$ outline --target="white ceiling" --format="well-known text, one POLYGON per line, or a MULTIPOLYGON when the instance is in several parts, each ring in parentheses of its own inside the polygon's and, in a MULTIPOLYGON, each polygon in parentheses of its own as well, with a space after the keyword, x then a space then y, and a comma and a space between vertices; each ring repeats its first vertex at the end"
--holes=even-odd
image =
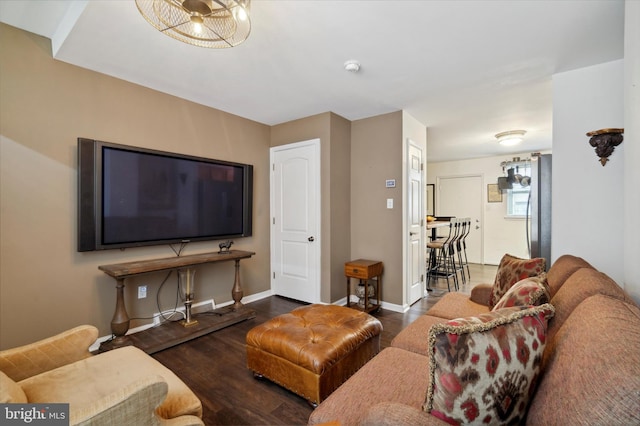
POLYGON ((623 58, 624 0, 457 0, 389 1, 343 0, 253 0, 251 7, 252 31, 247 41, 235 48, 219 50, 189 46, 159 33, 140 15, 133 0, 81 1, 18 1, 0 0, 0 21, 52 39, 54 58, 270 125, 331 111, 352 121, 402 109, 428 127, 428 161, 444 161, 551 149, 552 123, 551 78, 552 74, 623 58), (525 143, 509 149, 496 144, 495 133, 515 129, 527 130, 525 143), (344 71, 343 62, 353 59, 360 61, 362 70, 355 74, 344 71))

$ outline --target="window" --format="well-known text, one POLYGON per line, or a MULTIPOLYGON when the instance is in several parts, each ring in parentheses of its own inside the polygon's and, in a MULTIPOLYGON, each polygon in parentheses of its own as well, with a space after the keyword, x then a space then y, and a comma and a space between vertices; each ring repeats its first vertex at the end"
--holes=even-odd
POLYGON ((529 199, 530 187, 520 187, 520 185, 516 183, 513 189, 507 190, 507 217, 523 217, 527 215, 527 209, 530 211, 529 199))
MULTIPOLYGON (((530 186, 523 186, 517 182, 513 182, 512 189, 507 189, 507 217, 518 218, 524 217, 528 214, 530 214, 530 204, 529 202, 530 186)), ((524 166, 516 166, 515 174, 522 176, 531 176, 531 170, 529 165, 524 166)))

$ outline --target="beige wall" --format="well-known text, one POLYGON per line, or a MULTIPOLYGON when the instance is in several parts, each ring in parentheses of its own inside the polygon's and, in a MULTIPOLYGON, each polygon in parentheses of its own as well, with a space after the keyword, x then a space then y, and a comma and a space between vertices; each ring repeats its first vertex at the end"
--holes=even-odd
POLYGON ((318 138, 321 140, 322 186, 322 301, 332 303, 346 298, 346 280, 344 276, 344 262, 360 258, 380 260, 384 262, 383 288, 382 295, 384 302, 397 305, 403 305, 403 240, 402 236, 403 170, 403 140, 408 136, 417 143, 426 145, 426 128, 404 113, 399 111, 392 113, 351 122, 332 113, 325 113, 273 126, 271 132, 271 145, 275 146, 318 138), (396 179, 396 188, 387 189, 384 182, 388 179, 396 179), (386 198, 394 198, 394 209, 386 209, 386 198))
MULTIPOLYGON (((102 336, 108 335, 115 304, 115 281, 98 270, 99 265, 174 256, 170 247, 164 246, 82 253, 76 253, 76 140, 81 137, 226 160, 254 164, 254 237, 236 240, 234 248, 255 251, 257 256, 242 262, 241 275, 246 297, 270 292, 269 215, 269 147, 317 138, 321 139, 322 189, 322 301, 328 303, 345 299, 344 261, 362 257, 384 261, 383 300, 389 304, 403 304, 402 210, 403 196, 403 138, 426 139, 426 131, 419 125, 403 126, 403 111, 351 122, 333 113, 325 113, 271 127, 51 59, 49 40, 0 24, 0 178, 0 349, 27 343, 85 322, 97 326, 102 336), (385 179, 396 179, 396 189, 385 189, 385 179), (394 210, 386 209, 386 198, 394 198, 394 210)), ((149 317, 160 309, 169 310, 176 304, 176 278, 157 273, 126 280, 126 306, 134 327, 150 323, 149 317), (148 285, 148 299, 136 300, 137 285, 148 285)), ((232 265, 221 264, 198 267, 196 302, 213 298, 218 304, 231 301, 232 265)), ((217 242, 190 243, 183 254, 217 250, 217 242)))
POLYGON ((350 136, 351 122, 333 113, 325 113, 277 125, 271 128, 271 146, 277 146, 319 138, 321 145, 321 231, 322 236, 321 261, 321 300, 327 304, 346 297, 346 287, 344 275, 344 262, 349 260, 350 242, 349 228, 350 224, 350 189, 349 180, 350 136))
MULTIPOLYGON (((175 255, 168 246, 76 253, 76 139, 82 137, 219 159, 254 164, 254 236, 236 240, 233 248, 255 251, 255 257, 241 262, 241 276, 246 296, 269 290, 269 160, 270 130, 267 126, 52 59, 47 39, 0 24, 0 349, 26 343, 83 323, 97 325, 101 335, 108 335, 115 304, 115 281, 98 270, 99 265, 175 255)), ((214 298, 217 303, 230 301, 234 270, 232 262, 198 267, 196 274, 196 297, 198 301, 214 298)), ((127 281, 127 309, 131 317, 146 317, 157 311, 155 296, 166 274, 149 274, 127 281), (138 284, 148 284, 148 298, 136 302, 134 292, 138 284)), ((159 293, 163 310, 175 306, 176 277, 172 275, 159 293)), ((217 250, 217 242, 190 243, 183 254, 217 250)), ((132 326, 148 322, 136 321, 132 326)))
POLYGON ((351 152, 351 122, 332 113, 331 128, 331 165, 330 188, 331 193, 330 206, 330 228, 331 240, 330 244, 331 256, 331 290, 330 301, 334 302, 346 297, 346 279, 344 275, 344 263, 351 259, 351 219, 350 215, 353 201, 350 182, 351 152))
POLYGON ((384 266, 382 295, 385 302, 402 305, 403 285, 402 212, 403 182, 402 169, 403 157, 403 118, 402 111, 391 113, 352 122, 351 143, 351 257, 355 259, 362 258, 383 261, 384 266), (396 179, 396 188, 385 188, 386 179, 396 179), (394 208, 388 210, 385 203, 388 198, 394 198, 394 208))

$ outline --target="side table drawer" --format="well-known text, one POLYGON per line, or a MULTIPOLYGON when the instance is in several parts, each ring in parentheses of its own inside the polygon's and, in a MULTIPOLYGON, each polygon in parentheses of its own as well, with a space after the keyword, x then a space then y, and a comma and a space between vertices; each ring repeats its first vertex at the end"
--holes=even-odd
POLYGON ((364 279, 368 279, 377 276, 381 275, 383 267, 382 262, 376 261, 362 261, 360 262, 356 261, 345 263, 345 275, 349 277, 364 279))
POLYGON ((368 269, 366 268, 359 267, 355 266, 345 266, 345 275, 350 277, 364 279, 368 279, 369 277, 368 269))

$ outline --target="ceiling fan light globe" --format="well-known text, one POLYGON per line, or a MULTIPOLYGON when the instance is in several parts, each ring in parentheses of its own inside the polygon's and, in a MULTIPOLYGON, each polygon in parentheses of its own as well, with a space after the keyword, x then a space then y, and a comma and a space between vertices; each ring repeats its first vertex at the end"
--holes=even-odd
POLYGON ((249 14, 251 0, 134 0, 140 13, 149 23, 163 34, 185 43, 200 47, 219 49, 234 47, 244 42, 248 37, 251 31, 251 22, 249 14))

